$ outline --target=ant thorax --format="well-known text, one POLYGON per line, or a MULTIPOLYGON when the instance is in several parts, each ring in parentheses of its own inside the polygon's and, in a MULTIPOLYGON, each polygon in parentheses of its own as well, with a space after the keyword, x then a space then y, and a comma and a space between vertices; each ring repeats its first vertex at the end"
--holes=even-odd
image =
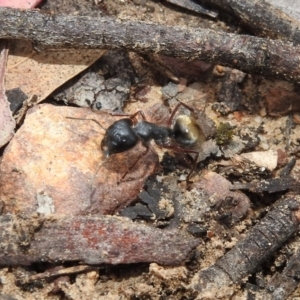
POLYGON ((162 126, 157 125, 153 123, 145 121, 140 121, 142 122, 138 122, 134 128, 135 133, 137 134, 144 143, 148 143, 150 140, 154 140, 156 144, 161 145, 165 145, 172 136, 172 131, 170 128, 162 126))
POLYGON ((161 126, 145 121, 138 121, 135 125, 132 119, 127 118, 116 121, 112 124, 106 131, 105 135, 101 143, 101 149, 105 152, 105 156, 108 157, 115 153, 119 153, 124 152, 134 147, 140 140, 147 149, 149 147, 149 143, 152 139, 159 145, 163 146, 169 144, 169 140, 172 136, 172 131, 170 128, 161 126))
POLYGON ((173 127, 173 137, 178 144, 185 147, 190 148, 197 145, 202 144, 205 140, 204 134, 203 133, 197 122, 192 116, 184 115, 179 115, 176 119, 175 123, 173 127))

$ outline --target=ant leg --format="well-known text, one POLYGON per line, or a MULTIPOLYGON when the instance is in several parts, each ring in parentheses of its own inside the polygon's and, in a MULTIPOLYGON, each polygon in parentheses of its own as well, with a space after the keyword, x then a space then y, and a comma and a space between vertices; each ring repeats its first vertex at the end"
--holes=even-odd
MULTIPOLYGON (((92 199, 94 194, 96 190, 93 185, 94 185, 95 179, 103 164, 104 163, 100 163, 97 167, 96 171, 93 177, 92 178, 91 190, 90 199, 92 199)), ((89 120, 94 122, 100 126, 103 130, 107 130, 96 120, 91 118, 80 118, 70 117, 66 117, 67 119, 80 120, 85 120, 83 121, 89 120)))
POLYGON ((90 198, 91 202, 93 198, 97 188, 95 186, 94 188, 95 179, 101 168, 103 164, 103 162, 99 164, 93 177, 92 178, 91 189, 90 198))
POLYGON ((181 106, 182 106, 191 111, 192 114, 194 114, 195 110, 191 107, 184 103, 178 100, 179 102, 176 106, 174 110, 173 110, 171 115, 169 119, 167 124, 168 126, 169 127, 170 127, 173 119, 176 113, 180 107, 181 106))
MULTIPOLYGON (((192 175, 196 168, 199 155, 199 152, 195 150, 190 149, 182 148, 175 144, 171 145, 167 144, 162 144, 158 146, 160 146, 164 148, 173 150, 175 152, 179 153, 183 155, 190 153, 190 154, 194 154, 196 155, 194 159, 193 157, 193 164, 191 169, 186 179, 187 184, 188 183, 193 183, 190 180, 191 175, 192 175)), ((185 155, 184 157, 186 162, 187 162, 186 157, 185 155)))
POLYGON ((143 145, 146 149, 146 151, 141 155, 137 158, 137 159, 123 175, 120 180, 119 182, 118 180, 118 184, 122 182, 126 176, 135 166, 141 158, 145 156, 149 152, 150 148, 150 143, 146 144, 143 143, 143 145))
MULTIPOLYGON (((181 150, 180 152, 186 154, 190 153, 191 154, 195 154, 195 157, 193 158, 193 162, 190 172, 189 172, 187 177, 186 180, 187 184, 192 183, 192 181, 190 181, 190 179, 196 168, 199 155, 199 152, 194 150, 186 149, 185 148, 183 149, 179 147, 180 151, 181 150)), ((186 157, 185 160, 187 161, 186 157)))
POLYGON ((194 172, 196 168, 199 155, 199 152, 192 150, 184 149, 182 150, 186 153, 191 153, 196 154, 196 155, 193 160, 193 165, 186 179, 186 181, 188 184, 193 182, 189 180, 191 179, 190 178, 194 172))

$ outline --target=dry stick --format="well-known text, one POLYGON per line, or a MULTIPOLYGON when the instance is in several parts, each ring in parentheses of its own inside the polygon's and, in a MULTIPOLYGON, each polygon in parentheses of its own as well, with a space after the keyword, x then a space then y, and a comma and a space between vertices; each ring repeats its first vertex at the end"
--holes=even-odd
POLYGON ((300 82, 300 47, 295 47, 290 43, 277 40, 270 40, 244 35, 238 35, 204 29, 186 29, 154 24, 149 24, 137 21, 122 21, 110 18, 95 18, 87 16, 50 15, 33 10, 26 10, 22 11, 8 8, 0 8, 0 38, 33 40, 41 47, 58 48, 88 48, 92 49, 99 48, 128 50, 143 53, 153 53, 190 60, 198 59, 239 69, 246 72, 282 78, 294 82, 300 82))
POLYGON ((89 265, 78 265, 76 266, 65 268, 58 268, 56 267, 46 271, 43 273, 39 273, 31 275, 23 276, 19 279, 16 281, 20 284, 27 284, 34 281, 47 279, 66 275, 76 274, 90 271, 98 269, 89 265))
POLYGON ((111 216, 51 216, 47 217, 37 216, 27 218, 20 218, 14 215, 1 215, 0 220, 0 266, 19 265, 26 265, 35 262, 54 262, 79 261, 88 264, 125 264, 143 262, 155 262, 165 265, 181 264, 195 247, 199 245, 199 240, 185 235, 176 230, 161 230, 133 222, 126 218, 111 216))
POLYGON ((296 45, 300 45, 300 22, 297 20, 291 17, 278 8, 267 2, 262 0, 200 0, 199 2, 215 6, 222 10, 234 15, 244 23, 255 35, 291 41, 296 45))
POLYGON ((165 0, 170 3, 186 9, 194 12, 210 16, 210 17, 215 18, 218 16, 218 13, 211 10, 209 10, 203 7, 191 0, 165 0))
POLYGON ((300 196, 292 196, 285 199, 264 217, 257 225, 253 227, 244 239, 240 241, 228 252, 213 265, 207 269, 202 271, 195 275, 190 285, 191 288, 201 292, 208 291, 217 290, 224 286, 229 286, 232 282, 238 284, 247 276, 257 271, 263 262, 265 261, 290 238, 296 233, 299 228, 300 220, 300 196))

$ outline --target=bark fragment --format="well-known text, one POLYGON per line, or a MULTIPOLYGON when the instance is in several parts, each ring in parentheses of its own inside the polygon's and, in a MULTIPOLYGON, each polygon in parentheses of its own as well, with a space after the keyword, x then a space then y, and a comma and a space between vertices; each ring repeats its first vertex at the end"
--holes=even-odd
POLYGON ((183 262, 191 250, 199 244, 199 240, 182 235, 178 230, 160 230, 144 225, 132 222, 126 218, 111 216, 77 216, 73 217, 51 216, 46 218, 40 217, 32 217, 24 220, 12 215, 2 215, 0 219, 0 265, 4 266, 11 265, 26 265, 35 262, 52 262, 79 261, 88 264, 125 264, 143 262, 154 262, 165 265, 175 265, 183 262))
POLYGON ((241 189, 248 190, 254 193, 260 193, 264 192, 273 193, 280 192, 288 190, 299 194, 300 190, 300 186, 299 181, 290 175, 290 173, 296 163, 296 159, 292 158, 284 167, 281 171, 279 177, 274 178, 270 178, 262 180, 253 180, 249 182, 245 183, 241 183, 237 182, 232 185, 231 190, 236 190, 241 189))
POLYGON ((242 183, 234 183, 231 189, 232 190, 238 190, 242 189, 244 190, 248 190, 254 193, 260 193, 264 192, 273 193, 280 192, 288 190, 299 190, 299 184, 293 177, 289 176, 285 177, 282 177, 266 179, 261 181, 256 182, 242 183))

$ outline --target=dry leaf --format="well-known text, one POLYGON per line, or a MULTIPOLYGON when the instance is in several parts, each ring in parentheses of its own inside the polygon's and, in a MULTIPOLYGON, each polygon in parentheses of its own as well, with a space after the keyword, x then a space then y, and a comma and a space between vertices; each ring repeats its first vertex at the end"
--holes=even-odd
POLYGON ((7 90, 19 88, 27 95, 29 100, 33 95, 37 95, 37 103, 43 100, 53 92, 57 88, 91 65, 103 55, 106 50, 81 50, 55 51, 51 50, 47 51, 39 52, 34 51, 30 42, 23 41, 19 41, 11 45, 9 59, 8 57, 6 82, 7 90))
POLYGON ((6 149, 0 167, 0 199, 5 202, 5 211, 13 213, 22 212, 58 213, 72 215, 84 213, 92 213, 110 214, 134 201, 144 184, 146 178, 154 172, 158 165, 158 156, 152 148, 145 156, 145 149, 141 144, 123 153, 115 154, 106 159, 100 147, 106 128, 120 118, 104 112, 95 113, 86 108, 62 107, 44 104, 38 105, 28 111, 24 123, 6 149), (101 126, 89 120, 78 120, 68 119, 65 117, 71 117, 97 120, 101 126), (117 183, 127 171, 128 173, 120 184, 117 183), (141 158, 131 170, 133 163, 141 158))
POLYGON ((32 8, 36 7, 40 2, 41 4, 41 0, 0 0, 0 6, 7 7, 17 8, 26 9, 32 8))
POLYGON ((8 50, 4 45, 0 54, 0 147, 6 144, 13 136, 15 125, 16 125, 11 112, 7 98, 5 94, 4 80, 7 58, 8 54, 8 50))

